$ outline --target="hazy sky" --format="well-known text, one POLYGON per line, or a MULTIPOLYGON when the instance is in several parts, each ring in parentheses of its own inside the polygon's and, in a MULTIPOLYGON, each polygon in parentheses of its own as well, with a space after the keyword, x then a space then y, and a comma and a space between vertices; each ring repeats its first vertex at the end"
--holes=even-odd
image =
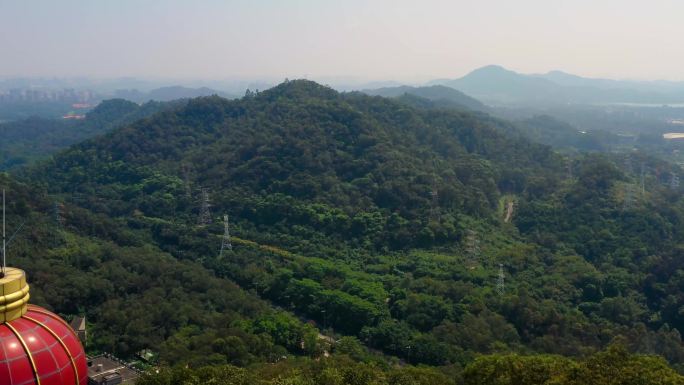
POLYGON ((458 77, 479 66, 498 64, 520 72, 542 72, 559 69, 587 76, 623 78, 684 80, 684 1, 678 0, 444 0, 344 0, 338 1, 316 0, 192 0, 0 0, 0 76, 53 76, 213 78, 257 77, 282 78, 337 76, 413 82, 444 77, 458 77))

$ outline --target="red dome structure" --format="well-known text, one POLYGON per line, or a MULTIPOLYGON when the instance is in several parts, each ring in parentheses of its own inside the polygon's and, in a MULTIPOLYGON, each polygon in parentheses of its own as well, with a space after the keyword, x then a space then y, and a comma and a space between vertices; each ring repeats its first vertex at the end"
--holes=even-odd
POLYGON ((24 271, 7 267, 4 278, 0 278, 0 385, 87 385, 87 367, 85 351, 75 333, 67 323, 58 316, 40 307, 28 305, 29 291, 24 271))

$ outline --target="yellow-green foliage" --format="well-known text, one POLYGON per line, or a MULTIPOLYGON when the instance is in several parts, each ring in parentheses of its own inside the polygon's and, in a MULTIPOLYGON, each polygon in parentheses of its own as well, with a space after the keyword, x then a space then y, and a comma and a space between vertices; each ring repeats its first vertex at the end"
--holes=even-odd
POLYGON ((607 350, 594 354, 585 360, 575 361, 560 356, 542 355, 529 356, 509 355, 494 355, 477 358, 464 372, 464 385, 679 385, 684 384, 684 377, 674 371, 661 357, 629 354, 622 346, 611 346, 607 350))

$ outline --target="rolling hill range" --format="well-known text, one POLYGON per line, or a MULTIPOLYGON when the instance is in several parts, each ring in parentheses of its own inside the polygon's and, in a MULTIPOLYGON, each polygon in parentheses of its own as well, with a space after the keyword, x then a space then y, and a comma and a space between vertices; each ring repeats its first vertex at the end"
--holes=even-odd
POLYGON ((140 105, 121 99, 113 99, 104 101, 88 113, 84 120, 69 120, 34 117, 0 124, 0 170, 21 166, 36 160, 45 158, 76 143, 144 118, 160 111, 182 105, 183 101, 162 103, 158 102, 150 102, 140 105))
MULTIPOLYGON (((347 216, 363 210, 394 212, 407 222, 400 221, 412 235, 400 238, 409 244, 417 244, 419 231, 426 225, 425 213, 432 204, 431 191, 445 189, 441 204, 456 212, 486 214, 497 208, 500 192, 521 192, 525 190, 524 181, 509 179, 515 170, 501 174, 501 168, 515 160, 515 168, 530 168, 542 177, 562 168, 561 160, 548 148, 534 144, 515 134, 513 125, 496 119, 460 112, 416 110, 383 98, 374 98, 356 94, 341 94, 313 83, 299 81, 286 84, 234 103, 220 98, 198 98, 178 113, 161 114, 151 121, 143 121, 93 141, 86 142, 57 157, 54 166, 66 173, 72 162, 61 162, 66 157, 80 157, 82 153, 105 154, 106 163, 95 158, 86 162, 89 168, 119 164, 126 168, 151 167, 173 177, 182 177, 182 165, 189 165, 193 185, 217 190, 215 195, 233 193, 256 198, 264 193, 275 198, 314 202, 341 209, 347 216)), ((77 176, 70 172, 60 175, 61 179, 52 181, 57 186, 96 187, 99 183, 97 176, 113 177, 111 173, 93 169, 85 173, 90 181, 71 179, 77 176)))
MULTIPOLYGON (((38 297, 49 306, 69 315, 83 310, 99 332, 92 347, 129 356, 146 347, 160 351, 165 364, 218 365, 227 363, 240 366, 275 361, 287 353, 320 357, 327 348, 314 329, 345 342, 340 350, 347 358, 382 370, 400 363, 431 365, 422 380, 405 383, 447 383, 465 378, 479 384, 477 373, 502 370, 501 363, 539 374, 537 363, 556 375, 575 361, 631 366, 679 380, 661 359, 633 356, 627 351, 660 355, 678 369, 684 362, 680 330, 684 330, 684 293, 681 289, 684 204, 681 190, 663 184, 670 176, 682 174, 677 167, 641 154, 630 154, 630 161, 656 171, 645 174, 643 191, 639 192, 639 175, 624 166, 624 155, 580 154, 572 160, 526 138, 515 124, 472 111, 416 108, 400 101, 357 93, 341 93, 309 81, 295 80, 238 100, 202 97, 79 143, 38 165, 15 173, 26 192, 17 207, 42 219, 45 234, 62 234, 32 262, 28 259, 37 249, 26 239, 18 253, 39 281, 41 290, 49 290, 49 260, 67 254, 62 263, 77 282, 99 277, 102 286, 69 303, 54 300, 66 295, 38 297), (137 315, 166 295, 186 304, 185 292, 208 313, 178 312, 167 306, 149 316, 137 315), (224 228, 222 214, 229 215, 232 250, 219 254, 224 228), (217 293, 224 284, 230 294, 215 301, 201 293, 217 293), (153 277, 149 298, 135 285, 153 277), (122 290, 111 287, 120 273, 130 279, 122 290), (65 205, 50 225, 54 201, 65 205), (159 265, 152 268, 136 262, 137 255, 159 265), (213 223, 197 223, 203 209, 213 223), (105 312, 102 303, 117 305, 115 314, 105 312), (181 269, 191 267, 192 285, 181 269), (256 308, 242 308, 253 297, 256 308)), ((556 135, 568 135, 569 128, 558 123, 556 135)))
POLYGON ((151 101, 163 102, 207 96, 216 95, 228 98, 234 98, 235 96, 211 88, 205 87, 194 88, 181 86, 167 86, 153 89, 146 92, 138 91, 137 89, 127 90, 118 90, 114 93, 116 97, 136 102, 137 103, 143 103, 151 101))
POLYGON ((500 105, 513 105, 538 106, 564 104, 600 104, 623 103, 662 104, 676 104, 684 102, 684 84, 675 82, 642 82, 584 78, 559 71, 552 71, 546 74, 521 74, 493 64, 477 69, 458 79, 441 79, 430 82, 431 85, 443 85, 457 89, 489 104, 500 105))
POLYGON ((422 87, 401 86, 381 88, 377 89, 363 90, 362 92, 367 94, 393 98, 400 98, 410 96, 414 96, 432 101, 432 107, 449 108, 457 108, 468 109, 476 111, 486 111, 487 107, 479 101, 453 88, 443 86, 435 85, 436 86, 422 87))

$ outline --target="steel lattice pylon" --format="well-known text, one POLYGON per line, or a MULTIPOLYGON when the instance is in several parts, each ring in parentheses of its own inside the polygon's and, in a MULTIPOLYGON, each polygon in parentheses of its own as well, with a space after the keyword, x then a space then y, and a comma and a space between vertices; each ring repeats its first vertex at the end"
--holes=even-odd
POLYGON ((220 257, 222 257, 224 253, 225 250, 231 250, 233 249, 231 241, 229 225, 229 218, 228 214, 223 216, 224 226, 224 235, 223 235, 221 247, 220 252, 220 257))

